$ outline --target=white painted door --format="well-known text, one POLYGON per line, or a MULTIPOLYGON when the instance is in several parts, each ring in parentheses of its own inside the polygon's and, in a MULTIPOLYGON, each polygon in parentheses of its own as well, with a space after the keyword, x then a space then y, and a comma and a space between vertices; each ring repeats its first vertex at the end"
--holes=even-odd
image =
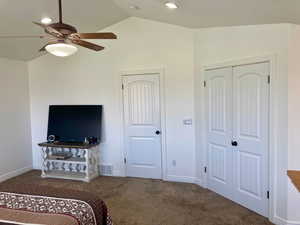
POLYGON ((134 177, 138 177, 158 179, 162 179, 162 166, 161 160, 162 156, 161 149, 161 136, 160 91, 160 81, 158 73, 151 75, 132 75, 123 77, 123 94, 124 110, 125 132, 126 162, 126 168, 127 176, 134 177))
POLYGON ((268 216, 268 201, 267 196, 268 186, 268 152, 269 96, 269 87, 268 83, 269 69, 269 63, 261 63, 252 65, 238 66, 233 68, 233 130, 233 140, 237 141, 238 145, 233 147, 234 151, 235 171, 234 169, 235 184, 234 184, 237 202, 254 211, 264 216, 268 216))
POLYGON ((208 159, 208 187, 212 190, 256 212, 264 216, 268 216, 268 201, 267 196, 268 186, 268 148, 269 92, 268 78, 269 74, 269 63, 259 63, 250 65, 238 66, 206 71, 206 100, 207 104, 206 108, 207 128, 208 139, 207 143, 208 159))
POLYGON ((207 95, 206 107, 207 129, 208 127, 207 136, 208 162, 208 185, 210 189, 220 194, 229 198, 233 198, 233 175, 232 177, 233 169, 233 154, 230 141, 232 136, 232 115, 231 111, 232 105, 232 68, 224 68, 222 69, 211 70, 206 72, 206 97, 207 95))

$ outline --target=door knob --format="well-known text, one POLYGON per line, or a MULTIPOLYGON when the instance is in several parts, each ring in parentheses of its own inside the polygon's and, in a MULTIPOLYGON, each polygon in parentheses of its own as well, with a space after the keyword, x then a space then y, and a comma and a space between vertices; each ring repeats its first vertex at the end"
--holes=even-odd
POLYGON ((154 133, 156 133, 156 135, 160 135, 162 133, 158 130, 154 133))
POLYGON ((231 142, 232 146, 238 146, 238 145, 237 141, 233 141, 231 142))

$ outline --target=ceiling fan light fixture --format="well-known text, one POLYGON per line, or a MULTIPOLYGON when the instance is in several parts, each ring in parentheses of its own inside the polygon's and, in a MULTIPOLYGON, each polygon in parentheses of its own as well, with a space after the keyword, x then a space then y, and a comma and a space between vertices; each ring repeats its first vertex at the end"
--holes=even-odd
POLYGON ((2 38, 51 38, 43 47, 39 49, 39 52, 44 52, 46 51, 53 55, 60 57, 66 57, 75 54, 79 49, 75 46, 80 46, 97 52, 103 50, 104 47, 85 40, 83 39, 117 39, 117 35, 111 32, 93 33, 78 33, 76 28, 71 25, 63 23, 62 4, 62 0, 58 0, 59 6, 59 22, 53 23, 51 18, 47 17, 42 18, 40 22, 34 22, 32 23, 42 28, 47 35, 15 36, 0 36, 0 40, 2 38))
POLYGON ((178 5, 174 2, 168 1, 170 2, 166 2, 165 5, 167 8, 172 9, 177 9, 178 7, 178 5))
POLYGON ((41 19, 41 23, 45 24, 46 25, 51 24, 52 20, 52 19, 48 17, 45 17, 41 19))
POLYGON ((66 57, 70 56, 74 54, 78 51, 77 47, 74 46, 70 44, 62 43, 53 43, 55 44, 50 44, 45 47, 45 49, 51 54, 60 57, 66 57))

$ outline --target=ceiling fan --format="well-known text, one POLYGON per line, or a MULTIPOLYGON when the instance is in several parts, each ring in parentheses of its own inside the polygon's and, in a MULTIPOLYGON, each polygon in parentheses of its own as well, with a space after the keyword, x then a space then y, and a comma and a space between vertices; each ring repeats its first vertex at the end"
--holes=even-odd
POLYGON ((62 0, 58 0, 59 6, 59 23, 46 24, 35 22, 33 23, 43 28, 46 34, 45 35, 31 36, 0 36, 0 38, 49 38, 48 43, 39 50, 41 53, 46 51, 52 54, 57 56, 64 57, 69 56, 77 52, 77 48, 73 45, 77 45, 96 51, 100 51, 104 49, 104 47, 95 44, 90 42, 85 41, 82 39, 117 39, 117 36, 113 33, 78 33, 76 28, 70 25, 63 23, 62 16, 62 0))

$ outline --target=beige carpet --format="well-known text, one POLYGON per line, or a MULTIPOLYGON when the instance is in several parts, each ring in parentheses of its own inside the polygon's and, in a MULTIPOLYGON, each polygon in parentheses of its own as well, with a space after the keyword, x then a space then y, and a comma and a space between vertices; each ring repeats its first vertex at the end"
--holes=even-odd
POLYGON ((165 182, 156 180, 145 179, 125 178, 99 177, 90 183, 52 179, 41 179, 39 171, 32 171, 25 174, 7 181, 4 183, 17 183, 21 185, 24 183, 38 184, 89 191, 97 194, 107 203, 115 225, 272 225, 267 219, 252 212, 210 191, 193 184, 165 182))

